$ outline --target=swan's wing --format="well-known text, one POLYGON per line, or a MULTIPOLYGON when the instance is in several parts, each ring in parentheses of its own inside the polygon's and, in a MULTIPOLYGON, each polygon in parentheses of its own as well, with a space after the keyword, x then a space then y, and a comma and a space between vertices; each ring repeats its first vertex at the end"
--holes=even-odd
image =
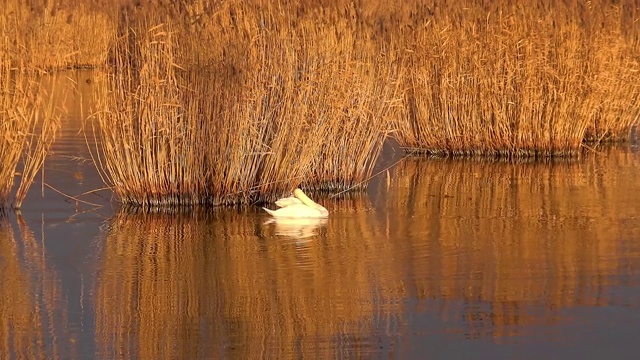
POLYGON ((275 217, 276 217, 275 211, 273 210, 268 209, 264 207, 263 206, 263 210, 264 210, 271 215, 275 217))
POLYGON ((278 200, 275 202, 276 206, 280 207, 281 208, 296 204, 302 204, 302 201, 293 196, 289 196, 291 197, 282 198, 278 200))

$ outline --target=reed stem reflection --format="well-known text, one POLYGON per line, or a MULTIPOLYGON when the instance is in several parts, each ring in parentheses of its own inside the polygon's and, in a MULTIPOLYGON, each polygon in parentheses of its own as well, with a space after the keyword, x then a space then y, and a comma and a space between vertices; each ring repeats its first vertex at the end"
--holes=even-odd
POLYGON ((364 341, 362 348, 345 348, 336 345, 350 339, 369 340, 375 332, 374 319, 396 316, 396 310, 386 298, 385 289, 394 287, 395 277, 382 277, 377 269, 384 269, 387 264, 369 260, 368 249, 377 248, 382 238, 376 236, 367 203, 362 202, 356 214, 340 211, 346 206, 337 202, 326 205, 338 214, 303 242, 280 237, 273 226, 263 224, 267 217, 261 213, 222 212, 215 214, 137 214, 120 212, 112 220, 98 282, 96 312, 96 339, 100 357, 111 358, 123 352, 124 357, 153 358, 204 356, 220 356, 220 351, 231 358, 284 358, 292 355, 317 354, 333 357, 358 350, 362 354, 373 351, 372 342, 364 341), (190 330, 198 332, 202 338, 192 339, 190 330))
POLYGON ((389 193, 386 205, 393 217, 386 225, 391 245, 388 253, 399 254, 397 258, 413 260, 406 267, 408 282, 402 297, 417 297, 429 303, 430 299, 444 299, 444 306, 438 310, 454 326, 462 322, 469 337, 488 336, 498 339, 517 334, 526 326, 558 318, 550 315, 557 309, 581 306, 605 306, 610 300, 611 288, 620 283, 629 269, 622 265, 625 254, 620 236, 626 223, 620 220, 636 217, 634 208, 625 196, 625 189, 632 192, 640 176, 636 171, 639 160, 637 154, 612 150, 588 155, 582 160, 555 162, 497 162, 466 160, 440 160, 408 159, 397 167, 391 186, 399 191, 389 193))
POLYGON ((11 223, 8 218, 0 214, 0 271, 3 281, 0 291, 0 351, 2 357, 28 359, 53 359, 62 358, 71 359, 75 358, 75 340, 77 336, 68 329, 67 303, 61 293, 61 285, 55 270, 48 265, 46 259, 46 249, 36 239, 33 233, 18 214, 19 234, 15 234, 11 223))

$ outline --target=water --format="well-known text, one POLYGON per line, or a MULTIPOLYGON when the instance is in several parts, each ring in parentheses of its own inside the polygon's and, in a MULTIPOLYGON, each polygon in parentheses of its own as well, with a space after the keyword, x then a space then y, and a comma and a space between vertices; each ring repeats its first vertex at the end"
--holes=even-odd
MULTIPOLYGON (((239 211, 224 209, 165 214, 134 213, 122 210, 105 189, 92 164, 79 119, 90 107, 91 72, 78 72, 63 80, 80 83, 80 92, 70 94, 65 101, 69 116, 45 166, 44 186, 39 178, 25 201, 21 214, 10 213, 0 221, 0 358, 64 359, 163 358, 205 359, 368 358, 420 359, 425 358, 634 358, 640 335, 640 162, 638 142, 585 155, 580 161, 530 163, 405 159, 376 179, 365 194, 347 199, 316 199, 332 212, 327 221, 266 224, 267 216, 257 208, 239 211)), ((386 164, 397 160, 388 149, 386 164)))

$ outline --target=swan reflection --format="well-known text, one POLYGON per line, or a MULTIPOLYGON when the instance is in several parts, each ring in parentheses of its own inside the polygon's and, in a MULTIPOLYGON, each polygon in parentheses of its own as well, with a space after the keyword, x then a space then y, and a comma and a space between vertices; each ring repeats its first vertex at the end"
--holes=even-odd
POLYGON ((324 218, 271 218, 264 223, 265 225, 274 224, 275 234, 279 236, 284 236, 296 239, 305 239, 317 235, 317 230, 322 226, 326 225, 328 219, 324 218))

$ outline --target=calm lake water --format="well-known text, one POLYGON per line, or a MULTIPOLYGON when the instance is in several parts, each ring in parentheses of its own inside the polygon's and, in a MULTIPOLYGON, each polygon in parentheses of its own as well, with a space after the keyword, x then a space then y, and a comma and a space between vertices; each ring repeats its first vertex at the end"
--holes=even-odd
MULTIPOLYGON (((80 92, 69 94, 64 102, 69 114, 45 168, 44 184, 38 179, 25 201, 22 212, 0 215, 0 358, 42 359, 285 359, 290 358, 391 359, 472 358, 504 359, 521 358, 636 358, 640 340, 640 141, 587 154, 581 160, 527 163, 406 158, 373 182, 366 193, 346 199, 315 198, 333 213, 327 221, 267 224, 268 217, 257 207, 245 210, 213 209, 183 213, 137 213, 121 209, 107 190, 95 190, 104 186, 92 163, 81 128, 83 114, 90 109, 91 72, 70 73, 57 87, 75 80, 80 92), (89 203, 73 201, 60 193, 71 195, 89 203)), ((398 155, 388 150, 381 166, 395 162, 398 155)))

